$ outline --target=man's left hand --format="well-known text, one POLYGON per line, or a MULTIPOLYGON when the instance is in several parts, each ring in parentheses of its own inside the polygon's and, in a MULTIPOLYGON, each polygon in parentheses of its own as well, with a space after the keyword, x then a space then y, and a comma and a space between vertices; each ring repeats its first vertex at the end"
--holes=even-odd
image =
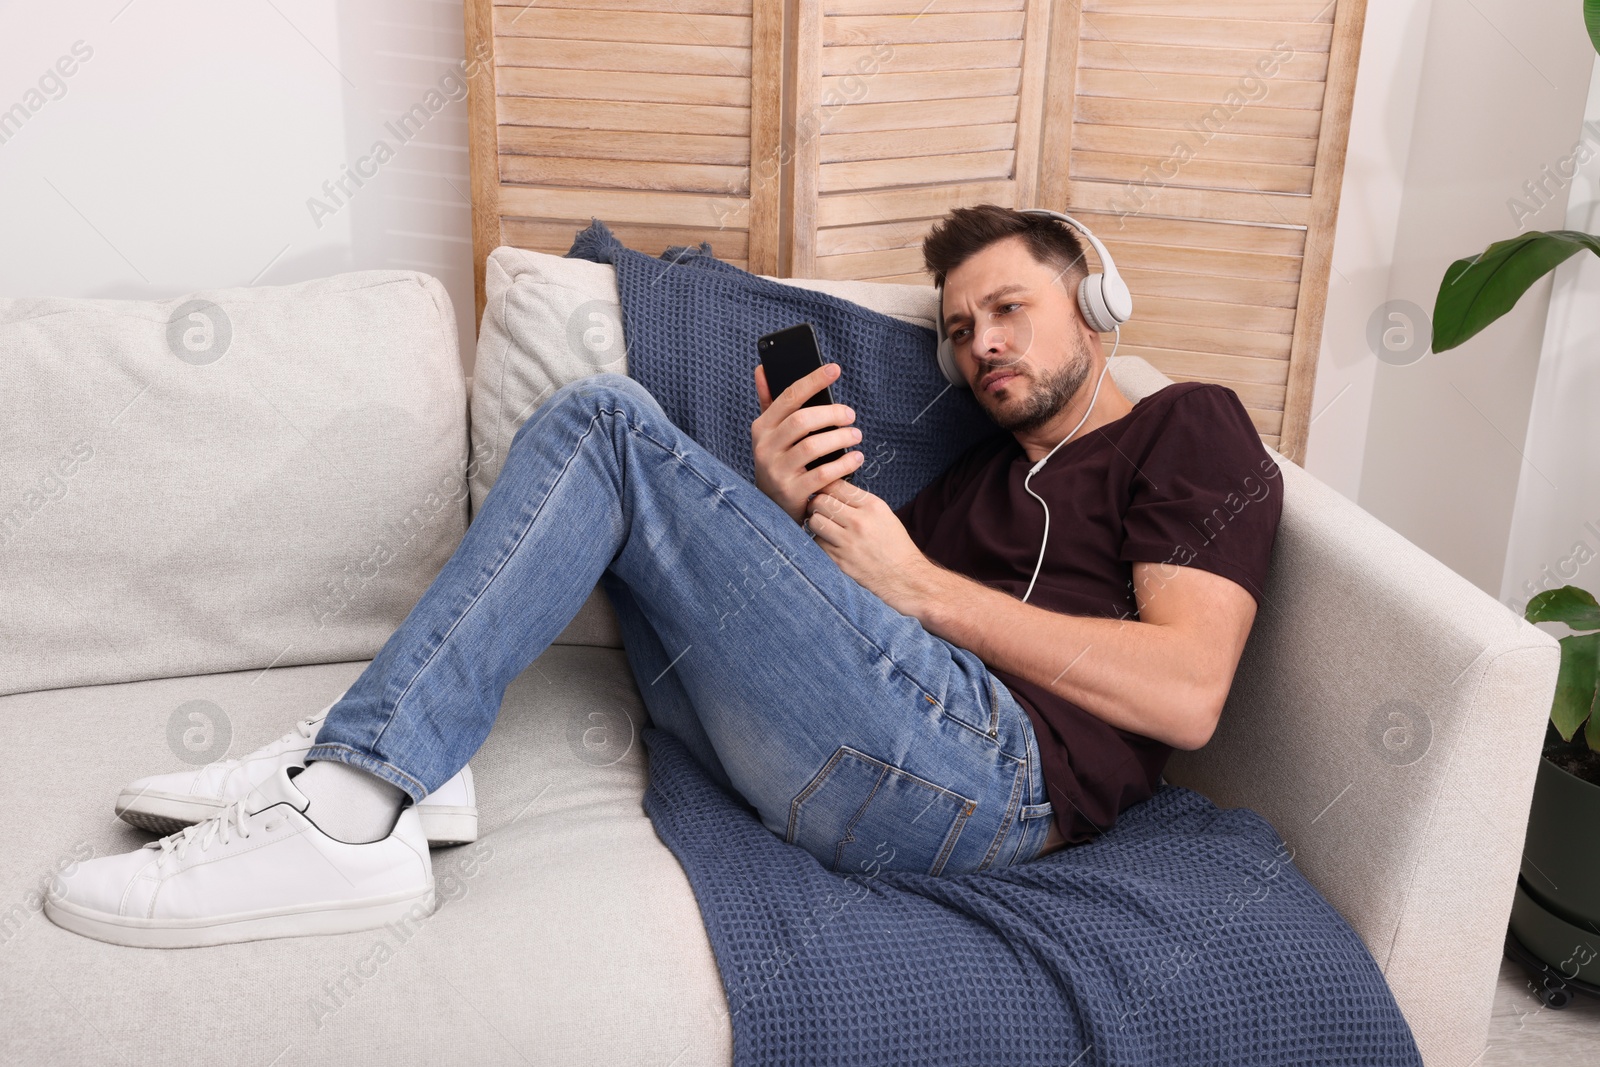
POLYGON ((819 490, 806 504, 806 525, 820 547, 834 560, 841 570, 903 614, 913 615, 919 576, 932 564, 915 545, 905 527, 883 499, 840 478, 819 490))

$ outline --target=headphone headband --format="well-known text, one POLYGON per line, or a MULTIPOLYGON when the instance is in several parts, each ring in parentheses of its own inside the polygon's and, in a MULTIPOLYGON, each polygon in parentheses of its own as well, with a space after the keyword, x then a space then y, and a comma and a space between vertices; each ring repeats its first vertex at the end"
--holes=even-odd
MULTIPOLYGON (((1079 308, 1086 322, 1099 333, 1112 331, 1131 318, 1132 306, 1131 293, 1119 273, 1108 249, 1087 227, 1068 215, 1043 208, 1016 209, 1022 214, 1034 214, 1055 218, 1080 232, 1099 256, 1103 272, 1091 272, 1080 282, 1077 295, 1079 308)), ((968 387, 955 361, 953 344, 945 334, 941 307, 936 314, 936 329, 939 341, 937 357, 940 368, 947 380, 959 387, 968 387)))

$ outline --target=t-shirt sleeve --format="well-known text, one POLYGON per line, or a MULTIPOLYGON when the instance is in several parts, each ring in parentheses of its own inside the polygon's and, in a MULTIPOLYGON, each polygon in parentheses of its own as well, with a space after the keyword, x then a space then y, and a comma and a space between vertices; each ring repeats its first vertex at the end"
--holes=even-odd
POLYGON ((1123 561, 1167 563, 1207 570, 1237 582, 1261 602, 1282 505, 1282 473, 1267 452, 1237 394, 1222 385, 1205 384, 1178 395, 1147 447, 1131 458, 1135 465, 1120 557, 1123 561))

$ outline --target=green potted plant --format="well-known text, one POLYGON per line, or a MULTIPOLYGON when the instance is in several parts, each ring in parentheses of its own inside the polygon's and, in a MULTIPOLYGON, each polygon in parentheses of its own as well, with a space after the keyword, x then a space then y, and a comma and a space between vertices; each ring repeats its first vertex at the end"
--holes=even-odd
POLYGON ((1531 807, 1521 869, 1510 922, 1510 930, 1523 949, 1557 973, 1541 992, 1551 1007, 1565 1006, 1567 981, 1600 986, 1600 850, 1592 845, 1600 826, 1600 701, 1600 606, 1589 592, 1571 585, 1542 592, 1529 601, 1524 616, 1531 622, 1559 622, 1576 632, 1561 638, 1561 663, 1531 807))
MULTIPOLYGON (((1508 952, 1545 977, 1539 992, 1547 1005, 1561 1008, 1570 1000, 1569 983, 1600 988, 1600 848, 1594 847, 1600 826, 1600 606, 1591 593, 1571 585, 1539 593, 1528 602, 1523 616, 1531 622, 1558 622, 1575 632, 1561 639, 1560 669, 1534 792, 1521 868, 1511 916, 1508 952)), ((1442 352, 1461 344, 1511 309, 1535 282, 1570 257, 1586 249, 1600 256, 1600 237, 1576 230, 1528 233, 1491 244, 1478 256, 1453 262, 1442 278, 1433 313, 1432 352, 1442 352)), ((1584 0, 1584 21, 1591 41, 1600 52, 1600 0, 1584 0)))

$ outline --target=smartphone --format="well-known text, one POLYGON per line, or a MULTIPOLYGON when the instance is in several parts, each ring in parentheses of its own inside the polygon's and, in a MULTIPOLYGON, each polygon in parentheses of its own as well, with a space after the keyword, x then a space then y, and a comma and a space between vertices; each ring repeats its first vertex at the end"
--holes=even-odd
MULTIPOLYGON (((823 363, 814 330, 809 323, 801 323, 795 326, 764 335, 758 339, 758 352, 770 394, 774 398, 799 379, 821 367, 823 363)), ((802 406, 830 405, 835 402, 827 385, 805 401, 802 406)), ((808 470, 843 456, 846 450, 839 449, 806 464, 808 470)), ((829 425, 815 430, 813 434, 837 428, 829 425)))

